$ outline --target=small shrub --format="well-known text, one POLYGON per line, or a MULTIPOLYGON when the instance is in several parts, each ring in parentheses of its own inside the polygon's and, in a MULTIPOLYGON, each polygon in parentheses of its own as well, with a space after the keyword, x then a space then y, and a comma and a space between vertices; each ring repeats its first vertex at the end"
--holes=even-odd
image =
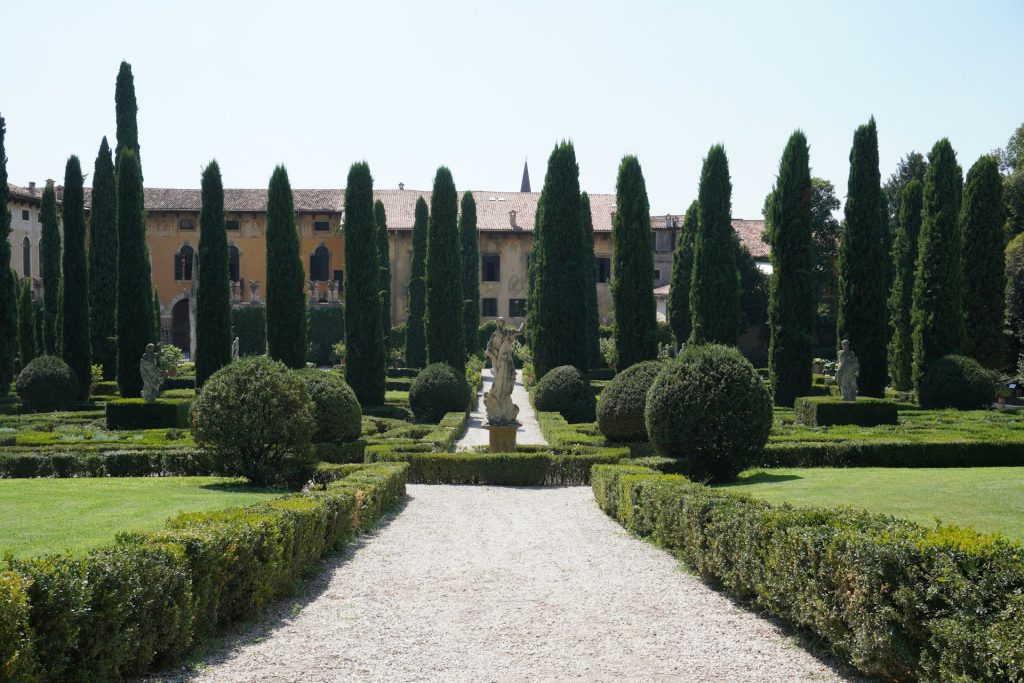
POLYGON ((469 387, 465 377, 445 363, 435 363, 424 368, 417 376, 410 388, 409 395, 410 407, 418 423, 438 424, 448 412, 464 412, 468 409, 469 387))
POLYGON ((172 370, 176 372, 178 368, 185 360, 184 351, 180 348, 171 344, 165 344, 161 343, 159 346, 160 353, 159 358, 159 367, 162 371, 167 372, 172 370))
POLYGON ((105 411, 107 428, 113 430, 128 430, 170 428, 189 428, 189 410, 191 402, 189 399, 172 398, 163 398, 149 404, 139 397, 132 399, 117 399, 106 402, 105 411))
POLYGON ((845 401, 839 398, 827 396, 796 397, 794 408, 794 418, 796 423, 817 427, 837 425, 855 425, 867 427, 889 424, 893 425, 898 424, 898 408, 895 401, 867 398, 859 398, 855 401, 845 401))
POLYGON ((922 380, 918 396, 921 407, 928 409, 953 408, 963 410, 988 408, 995 399, 995 379, 992 373, 985 369, 973 359, 964 356, 948 355, 931 362, 922 380))
POLYGON ((538 411, 559 412, 568 423, 592 422, 595 418, 595 398, 589 384, 576 367, 569 365, 554 368, 544 375, 536 385, 535 404, 538 411))
POLYGON ((313 441, 319 443, 333 442, 337 443, 353 441, 359 438, 361 432, 362 414, 360 406, 354 392, 339 373, 309 369, 297 371, 313 403, 313 411, 316 429, 313 435, 313 441))
POLYGON ((16 385, 18 395, 23 404, 36 412, 47 412, 70 409, 74 403, 78 388, 77 379, 63 359, 55 356, 40 356, 31 361, 19 374, 16 385))
POLYGON ((597 411, 597 419, 600 430, 611 441, 645 441, 647 437, 644 413, 647 393, 664 364, 654 361, 645 361, 631 366, 619 374, 603 389, 597 411))

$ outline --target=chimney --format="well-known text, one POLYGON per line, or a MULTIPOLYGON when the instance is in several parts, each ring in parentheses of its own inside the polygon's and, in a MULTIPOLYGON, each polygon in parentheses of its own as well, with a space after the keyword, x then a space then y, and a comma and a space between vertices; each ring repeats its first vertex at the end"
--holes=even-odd
POLYGON ((30 181, 29 184, 29 191, 34 194, 36 185, 35 181, 30 181))
POLYGON ((510 227, 514 230, 518 229, 518 226, 516 222, 516 212, 516 210, 509 211, 510 227))
POLYGON ((47 187, 54 187, 54 185, 55 181, 52 179, 47 179, 46 183, 47 187))
POLYGON ((404 184, 405 183, 401 182, 397 185, 399 185, 399 189, 400 191, 404 191, 404 184))

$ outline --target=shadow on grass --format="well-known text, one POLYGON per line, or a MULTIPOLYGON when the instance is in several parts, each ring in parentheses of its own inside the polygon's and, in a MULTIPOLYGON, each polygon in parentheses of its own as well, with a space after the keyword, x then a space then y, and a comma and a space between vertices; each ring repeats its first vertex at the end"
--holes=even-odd
POLYGON ((297 492, 282 488, 262 487, 254 486, 241 479, 231 481, 206 484, 196 487, 200 489, 228 493, 277 493, 285 495, 297 492))
POLYGON ((757 472, 757 473, 744 477, 736 481, 720 484, 719 487, 723 488, 740 487, 751 484, 770 483, 803 479, 804 478, 793 474, 777 474, 769 472, 757 472))

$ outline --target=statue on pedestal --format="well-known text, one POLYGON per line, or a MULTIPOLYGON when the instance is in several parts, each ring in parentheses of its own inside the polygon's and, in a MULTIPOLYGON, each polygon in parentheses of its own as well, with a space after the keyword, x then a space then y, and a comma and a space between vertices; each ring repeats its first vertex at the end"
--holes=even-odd
POLYGON ((249 280, 250 302, 251 304, 259 303, 258 291, 261 285, 261 281, 249 280))
POLYGON ((236 336, 233 341, 231 347, 231 361, 235 362, 239 360, 239 338, 240 337, 236 336))
POLYGON ((835 379, 839 387, 843 401, 855 401, 858 393, 857 380, 859 372, 859 362, 857 356, 850 348, 849 340, 843 340, 841 344, 842 350, 838 353, 835 379))
POLYGON ((516 382, 516 372, 513 357, 513 347, 515 340, 523 334, 525 323, 516 328, 506 328, 504 319, 500 317, 496 319, 496 329, 488 342, 486 356, 491 361, 493 380, 489 391, 484 394, 484 402, 489 424, 506 426, 517 425, 517 417, 520 408, 512 402, 511 397, 516 382))
POLYGON ((159 350, 153 343, 147 344, 144 354, 139 361, 140 372, 143 384, 142 397, 147 403, 154 403, 160 392, 160 387, 165 377, 159 367, 159 350))

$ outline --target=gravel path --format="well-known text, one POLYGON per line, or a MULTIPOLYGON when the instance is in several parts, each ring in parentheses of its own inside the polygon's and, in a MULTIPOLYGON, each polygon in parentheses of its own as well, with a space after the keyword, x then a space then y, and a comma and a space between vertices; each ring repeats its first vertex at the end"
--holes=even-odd
POLYGON ((390 681, 842 681, 842 676, 799 646, 772 623, 742 609, 681 570, 670 555, 633 538, 596 508, 589 488, 515 488, 412 485, 406 508, 360 547, 334 560, 301 598, 280 603, 268 617, 229 636, 195 670, 166 672, 158 680, 235 682, 390 681))

